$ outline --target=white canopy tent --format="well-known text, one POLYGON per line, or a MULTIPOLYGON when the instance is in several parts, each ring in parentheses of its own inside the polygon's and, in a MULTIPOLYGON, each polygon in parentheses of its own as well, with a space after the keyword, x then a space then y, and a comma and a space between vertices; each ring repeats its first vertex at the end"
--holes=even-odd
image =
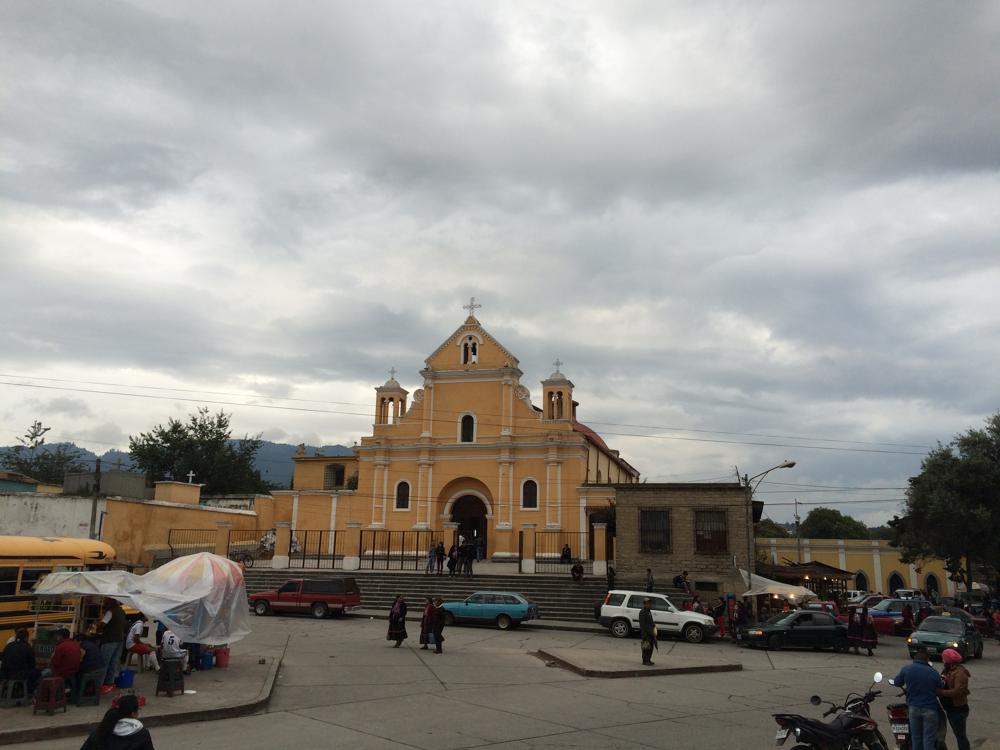
POLYGON ((789 600, 802 601, 818 596, 808 588, 778 582, 755 574, 751 574, 744 570, 740 569, 741 576, 749 589, 741 596, 775 595, 789 600))
POLYGON ((35 597, 67 597, 100 596, 113 598, 142 612, 145 617, 163 622, 184 642, 219 645, 238 641, 250 633, 247 595, 242 571, 238 564, 226 558, 203 552, 178 558, 141 576, 119 570, 101 571, 57 572, 48 575, 35 587, 35 597))

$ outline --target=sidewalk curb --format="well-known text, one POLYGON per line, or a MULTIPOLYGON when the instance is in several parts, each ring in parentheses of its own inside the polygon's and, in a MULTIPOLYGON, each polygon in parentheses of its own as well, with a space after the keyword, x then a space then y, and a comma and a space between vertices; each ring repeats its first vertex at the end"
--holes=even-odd
MULTIPOLYGON (((246 702, 182 713, 147 716, 140 717, 143 725, 149 728, 240 717, 254 713, 268 704, 270 700, 287 645, 287 640, 280 656, 269 658, 268 672, 261 688, 254 698, 246 702)), ((68 737, 87 735, 95 727, 95 722, 79 722, 52 727, 0 731, 0 746, 20 743, 35 742, 68 737)))
POLYGON ((582 676, 607 679, 696 674, 742 671, 743 667, 740 663, 693 666, 658 667, 641 669, 634 668, 610 670, 590 669, 579 666, 543 650, 538 650, 534 654, 537 658, 554 663, 563 668, 582 676))

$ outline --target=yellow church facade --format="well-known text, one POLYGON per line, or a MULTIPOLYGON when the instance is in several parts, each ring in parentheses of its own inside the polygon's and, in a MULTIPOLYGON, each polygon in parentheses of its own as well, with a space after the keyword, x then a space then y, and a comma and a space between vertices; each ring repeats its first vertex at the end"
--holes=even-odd
MULTIPOLYGON (((306 527, 296 510, 292 528, 366 529, 396 531, 452 530, 483 546, 488 559, 501 560, 518 558, 520 531, 578 534, 578 546, 593 545, 594 524, 604 524, 615 495, 614 484, 638 482, 639 472, 578 419, 573 383, 558 368, 541 383, 541 405, 534 404, 516 357, 471 315, 425 360, 420 387, 411 394, 393 377, 375 390, 373 433, 361 439, 353 457, 298 456, 295 460, 294 491, 273 493, 292 496, 294 509, 312 507, 306 527), (329 487, 331 475, 338 479, 357 471, 357 489, 329 487)), ((574 556, 588 557, 584 549, 573 549, 574 556)))

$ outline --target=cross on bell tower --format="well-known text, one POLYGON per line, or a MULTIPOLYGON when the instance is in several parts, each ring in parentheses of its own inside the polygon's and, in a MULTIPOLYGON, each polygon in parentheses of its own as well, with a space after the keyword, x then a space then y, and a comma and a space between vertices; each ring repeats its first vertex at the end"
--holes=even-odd
POLYGON ((475 317, 475 310, 481 308, 483 305, 476 303, 475 297, 471 297, 469 303, 469 304, 463 306, 463 309, 469 310, 469 317, 475 317))

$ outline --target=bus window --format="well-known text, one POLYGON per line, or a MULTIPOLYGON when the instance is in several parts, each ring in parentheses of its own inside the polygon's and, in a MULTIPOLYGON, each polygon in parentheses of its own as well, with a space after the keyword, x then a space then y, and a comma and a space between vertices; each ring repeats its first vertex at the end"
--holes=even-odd
POLYGON ((38 580, 52 571, 52 568, 24 568, 21 579, 20 590, 22 594, 30 593, 34 586, 38 580))
POLYGON ((12 596, 16 594, 17 582, 19 568, 15 567, 0 567, 0 596, 12 596))

